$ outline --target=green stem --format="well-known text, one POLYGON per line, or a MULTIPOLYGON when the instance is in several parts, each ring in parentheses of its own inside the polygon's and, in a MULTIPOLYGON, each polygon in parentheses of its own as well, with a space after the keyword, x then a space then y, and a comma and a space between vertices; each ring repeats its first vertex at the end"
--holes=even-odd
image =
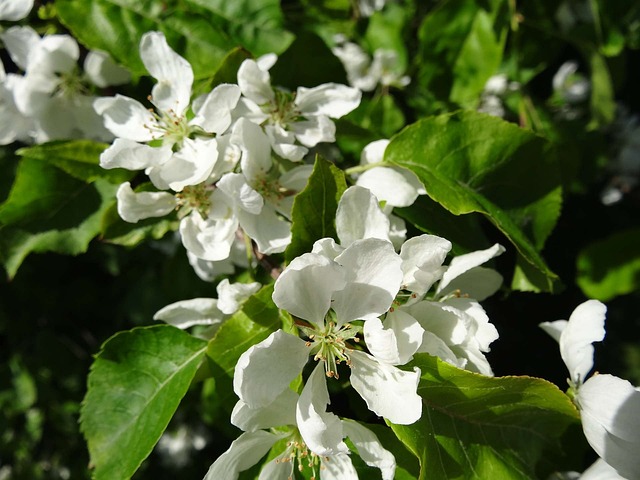
POLYGON ((379 167, 392 166, 384 161, 378 162, 369 164, 361 165, 356 166, 345 169, 345 174, 349 175, 366 171, 373 168, 379 167))

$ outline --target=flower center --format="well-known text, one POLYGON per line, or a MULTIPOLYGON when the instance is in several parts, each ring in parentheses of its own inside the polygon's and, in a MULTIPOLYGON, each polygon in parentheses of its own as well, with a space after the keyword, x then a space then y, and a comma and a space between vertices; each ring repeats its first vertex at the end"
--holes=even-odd
POLYGON ((322 360, 325 365, 325 370, 327 377, 338 379, 337 365, 343 362, 350 366, 350 359, 349 352, 351 349, 346 342, 352 340, 357 343, 360 340, 356 337, 360 329, 350 324, 345 324, 339 327, 336 324, 333 320, 327 320, 323 326, 314 328, 300 327, 309 339, 308 344, 311 348, 311 353, 316 361, 322 360))
MULTIPOLYGON (((188 137, 197 130, 189 125, 189 121, 184 114, 180 114, 171 108, 165 111, 160 111, 160 115, 150 107, 149 111, 156 121, 154 124, 145 124, 144 127, 150 131, 153 136, 154 140, 162 139, 162 144, 173 147, 175 146, 174 150, 181 148, 184 141, 188 137)), ((150 95, 147 99, 151 100, 150 95)))
POLYGON ((181 192, 176 193, 176 197, 179 210, 180 208, 179 217, 181 218, 185 216, 189 213, 194 210, 198 211, 202 218, 206 220, 211 206, 211 192, 214 187, 215 186, 203 183, 193 186, 185 186, 181 192))
POLYGON ((270 116, 268 120, 269 123, 282 126, 284 129, 289 124, 300 120, 300 113, 296 110, 294 102, 295 94, 274 89, 275 99, 264 106, 262 110, 270 116))
POLYGON ((309 450, 304 442, 298 433, 292 440, 287 443, 287 447, 282 456, 276 459, 276 463, 291 463, 291 473, 287 480, 294 480, 294 469, 297 469, 300 473, 307 469, 311 470, 310 480, 315 480, 317 477, 317 472, 320 467, 320 457, 309 450))
POLYGON ((78 69, 74 68, 72 71, 58 74, 58 83, 52 95, 70 99, 79 94, 84 95, 88 95, 90 92, 82 78, 78 69))

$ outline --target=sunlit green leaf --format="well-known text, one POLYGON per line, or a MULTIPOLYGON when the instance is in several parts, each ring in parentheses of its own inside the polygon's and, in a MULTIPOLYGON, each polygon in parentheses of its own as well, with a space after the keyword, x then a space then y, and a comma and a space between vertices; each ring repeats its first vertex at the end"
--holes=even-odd
POLYGON ((385 153, 385 161, 411 169, 426 187, 429 196, 455 215, 477 212, 484 214, 511 242, 521 256, 541 274, 541 278, 529 278, 538 290, 552 291, 558 278, 545 263, 539 252, 555 224, 560 211, 561 199, 560 177, 556 163, 544 139, 503 120, 474 112, 468 111, 426 118, 408 127, 393 138, 385 153))
POLYGON ((295 198, 292 210, 292 240, 285 252, 285 258, 289 261, 302 254, 310 251, 315 241, 322 238, 331 237, 337 240, 337 234, 335 228, 335 216, 339 200, 346 188, 346 180, 343 172, 328 161, 317 156, 313 171, 305 188, 295 198))
POLYGON ((423 411, 421 419, 413 425, 391 425, 397 436, 419 459, 421 468, 420 479, 439 480, 470 479, 529 479, 545 478, 550 472, 549 455, 554 457, 565 450, 560 439, 579 423, 579 414, 569 398, 552 384, 544 380, 528 377, 487 377, 456 368, 434 357, 419 353, 409 366, 420 367, 421 377, 418 392, 423 400, 423 411))
POLYGON ((158 325, 118 333, 105 343, 95 360, 88 378, 88 387, 81 414, 81 427, 89 447, 94 479, 129 479, 148 455, 166 427, 186 392, 207 348, 207 343, 171 326, 158 325))
POLYGON ((626 294, 636 291, 640 288, 640 229, 635 228, 618 232, 600 241, 593 243, 580 252, 577 261, 578 272, 576 281, 587 297, 607 301, 617 296, 626 294))

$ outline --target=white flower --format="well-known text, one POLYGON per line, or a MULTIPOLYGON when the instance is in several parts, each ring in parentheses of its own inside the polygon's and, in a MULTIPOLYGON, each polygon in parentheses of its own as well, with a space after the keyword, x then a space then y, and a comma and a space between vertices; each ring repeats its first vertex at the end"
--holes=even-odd
POLYGON ((0 3, 0 20, 17 21, 26 17, 33 7, 34 1, 32 0, 3 0, 0 3))
MULTIPOLYGON (((362 460, 368 465, 380 469, 383 480, 393 480, 396 466, 395 459, 390 452, 383 448, 375 434, 355 421, 346 419, 340 419, 332 413, 323 412, 333 420, 330 433, 338 438, 341 446, 340 452, 317 452, 301 435, 297 418, 301 415, 299 405, 304 403, 301 398, 305 393, 300 396, 287 388, 272 403, 260 408, 251 408, 241 400, 236 404, 231 417, 231 422, 245 432, 232 443, 229 449, 214 462, 205 476, 205 480, 236 480, 241 472, 256 464, 280 440, 284 440, 283 449, 277 456, 263 467, 258 478, 262 480, 285 479, 294 477, 294 471, 308 472, 312 477, 322 480, 357 480, 358 476, 351 461, 348 450, 342 439, 348 436, 362 460), (265 430, 275 428, 274 433, 265 430), (289 426, 287 433, 283 427, 289 426)), ((324 391, 320 382, 320 390, 316 396, 328 401, 328 394, 324 385, 324 391)), ((323 376, 322 371, 317 368, 310 378, 311 384, 315 381, 313 377, 323 376)))
POLYGON ((640 473, 640 458, 637 454, 640 450, 640 390, 625 380, 609 374, 595 374, 587 378, 593 367, 594 342, 603 340, 605 335, 604 327, 606 308, 600 301, 590 300, 578 306, 567 321, 563 320, 543 323, 539 325, 559 342, 561 355, 569 371, 570 395, 574 396, 575 403, 580 411, 584 433, 589 443, 599 456, 624 478, 637 478, 640 473))
POLYGON ((369 189, 378 199, 393 207, 406 207, 412 205, 419 195, 427 194, 425 188, 413 172, 399 167, 374 166, 383 162, 385 152, 390 140, 378 140, 368 144, 363 150, 360 159, 360 166, 373 166, 359 175, 355 184, 369 189))
POLYGON ((568 61, 562 64, 554 76, 552 81, 553 89, 560 95, 562 99, 570 104, 580 103, 586 100, 590 92, 591 87, 589 81, 581 75, 577 73, 578 69, 578 64, 574 61, 568 61))
POLYGON ((261 285, 255 282, 247 284, 237 283, 231 284, 228 279, 224 279, 217 285, 218 299, 208 298, 197 298, 175 302, 164 307, 156 313, 153 318, 183 329, 196 325, 208 325, 217 327, 239 309, 242 302, 258 291, 261 285))
POLYGON ((273 299, 277 306, 304 321, 300 327, 308 341, 282 331, 277 331, 264 341, 252 347, 243 354, 237 363, 234 376, 234 391, 250 408, 260 408, 272 402, 302 370, 311 355, 319 362, 316 372, 307 382, 298 403, 298 427, 305 441, 314 451, 335 453, 341 450, 341 437, 329 427, 336 420, 325 411, 327 400, 322 392, 326 391, 326 377, 338 377, 337 363, 346 362, 351 368, 351 384, 365 400, 372 411, 394 423, 407 424, 415 422, 421 416, 421 400, 416 391, 419 378, 419 369, 412 372, 403 371, 349 345, 359 331, 348 321, 375 319, 388 310, 398 290, 402 276, 399 258, 388 241, 376 239, 357 240, 333 258, 328 239, 322 239, 314 247, 315 253, 307 253, 293 260, 281 274, 274 287, 273 299))
POLYGON ((431 235, 422 235, 408 240, 401 249, 403 277, 402 288, 406 297, 386 315, 383 328, 375 323, 365 323, 364 330, 366 343, 375 356, 405 361, 417 352, 430 353, 455 366, 487 375, 494 374, 484 354, 490 351, 489 345, 498 338, 498 333, 478 301, 494 293, 500 286, 502 278, 496 271, 479 266, 503 252, 504 248, 497 244, 489 249, 455 257, 447 268, 442 265, 452 245, 447 240, 431 235), (432 286, 439 281, 438 285, 431 297, 423 299, 432 286))
POLYGON ((384 87, 404 87, 410 83, 409 76, 403 76, 398 64, 399 60, 397 53, 393 50, 381 49, 374 50, 373 59, 356 43, 345 41, 344 35, 337 35, 335 39, 337 43, 332 51, 344 66, 347 76, 350 85, 363 91, 373 91, 379 83, 384 87))
POLYGON ((128 81, 129 76, 127 72, 114 64, 102 53, 102 61, 96 62, 95 54, 90 51, 84 64, 94 69, 98 64, 109 65, 105 72, 94 71, 92 75, 80 71, 77 64, 80 54, 79 46, 73 38, 67 35, 48 35, 42 38, 30 27, 12 27, 1 36, 13 60, 26 73, 13 88, 15 104, 22 114, 32 118, 36 128, 35 139, 39 142, 60 138, 93 138, 98 140, 109 141, 113 138, 112 134, 105 128, 100 117, 93 109, 92 103, 97 98, 89 93, 90 83, 102 86, 117 84, 128 81))
POLYGON ((240 92, 237 86, 224 84, 217 87, 193 109, 195 117, 190 120, 186 116, 189 105, 193 80, 193 72, 189 63, 170 48, 163 34, 159 32, 150 32, 143 35, 140 45, 140 56, 148 71, 157 81, 150 98, 158 113, 149 110, 136 100, 120 95, 98 99, 94 103, 95 110, 104 117, 104 124, 117 138, 113 145, 102 154, 100 161, 104 168, 124 168, 132 170, 144 169, 157 189, 171 189, 179 193, 186 186, 197 185, 209 179, 218 163, 218 144, 211 134, 221 135, 231 127, 231 111, 239 100, 240 92), (162 146, 158 148, 149 146, 141 143, 162 139, 162 146))
POLYGON ((353 110, 360 104, 361 92, 357 89, 334 83, 323 84, 313 88, 299 87, 294 95, 280 90, 274 90, 271 85, 269 70, 278 57, 272 54, 256 60, 244 60, 238 71, 238 83, 243 95, 236 115, 245 117, 258 124, 264 125, 265 132, 275 153, 284 158, 294 161, 300 161, 310 148, 321 142, 335 142, 335 125, 330 118, 340 118, 353 110))
POLYGON ((357 2, 359 14, 363 17, 368 17, 372 15, 376 11, 382 10, 387 0, 358 0, 357 2))

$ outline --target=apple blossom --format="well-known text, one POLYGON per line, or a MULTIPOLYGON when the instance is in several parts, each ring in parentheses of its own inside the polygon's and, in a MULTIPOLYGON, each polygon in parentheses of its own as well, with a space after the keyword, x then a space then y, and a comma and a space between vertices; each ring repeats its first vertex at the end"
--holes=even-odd
POLYGON ((604 326, 606 311, 605 305, 595 300, 588 300, 575 309, 568 320, 559 320, 552 322, 545 322, 539 325, 559 343, 561 356, 569 371, 569 392, 580 412, 584 434, 587 440, 596 453, 620 475, 624 478, 637 478, 640 473, 640 458, 637 454, 640 449, 640 390, 626 380, 607 374, 595 374, 587 378, 593 367, 594 357, 593 342, 602 341, 606 334, 604 326))
MULTIPOLYGON (((347 436, 354 445, 355 450, 367 465, 380 469, 383 480, 393 480, 396 466, 394 457, 390 452, 383 448, 375 434, 357 422, 347 419, 341 419, 333 414, 324 412, 334 420, 330 433, 335 436, 340 445, 340 450, 336 452, 319 452, 306 442, 299 429, 300 417, 299 408, 301 396, 291 390, 287 389, 269 404, 259 408, 251 408, 240 399, 232 411, 231 422, 244 431, 212 465, 206 475, 204 480, 216 480, 222 478, 229 480, 237 479, 240 473, 254 465, 280 440, 283 448, 274 459, 263 466, 258 478, 264 480, 293 478, 295 470, 310 473, 312 478, 323 480, 357 480, 358 476, 351 461, 348 448, 342 439, 347 436)), ((328 402, 328 393, 325 385, 323 391, 317 392, 328 402)), ((322 377, 322 371, 317 367, 311 377, 322 377)))
POLYGON ((294 94, 272 88, 269 70, 275 63, 278 58, 274 53, 255 60, 248 59, 243 62, 238 70, 237 79, 242 95, 236 115, 244 117, 263 126, 274 152, 281 157, 294 161, 300 161, 310 148, 321 142, 335 142, 335 124, 330 120, 340 118, 353 110, 360 104, 361 92, 357 89, 334 83, 324 84, 311 88, 299 87, 294 94))

